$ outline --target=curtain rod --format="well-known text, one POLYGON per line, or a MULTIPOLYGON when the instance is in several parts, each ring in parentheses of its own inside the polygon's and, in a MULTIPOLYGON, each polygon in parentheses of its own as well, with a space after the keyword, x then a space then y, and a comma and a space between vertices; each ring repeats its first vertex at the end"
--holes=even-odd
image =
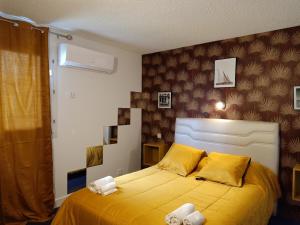
POLYGON ((61 37, 67 39, 68 40, 72 40, 73 38, 74 37, 70 34, 64 34, 51 30, 48 32, 57 36, 57 38, 61 37))
MULTIPOLYGON (((28 18, 24 17, 20 17, 12 15, 6 14, 0 11, 0 20, 13 24, 13 26, 18 27, 19 25, 19 23, 14 20, 26 22, 34 26, 31 29, 39 30, 42 33, 44 33, 44 31, 38 27, 42 27, 44 25, 39 25, 35 23, 35 22, 28 18)), ((61 37, 66 39, 68 40, 72 40, 73 38, 71 34, 66 34, 55 31, 50 27, 49 33, 53 34, 57 36, 57 38, 61 37)))

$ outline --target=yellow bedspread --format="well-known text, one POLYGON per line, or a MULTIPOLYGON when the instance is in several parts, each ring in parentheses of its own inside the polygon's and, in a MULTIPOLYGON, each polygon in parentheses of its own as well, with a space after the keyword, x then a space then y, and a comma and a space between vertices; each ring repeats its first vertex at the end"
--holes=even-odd
POLYGON ((118 188, 118 192, 105 197, 91 192, 86 188, 72 194, 63 204, 53 222, 52 225, 164 225, 164 216, 181 205, 189 202, 195 204, 196 208, 206 217, 205 225, 266 225, 271 214, 276 197, 278 197, 278 188, 276 180, 261 171, 259 167, 252 167, 247 175, 245 184, 240 188, 207 181, 199 181, 195 180, 196 172, 186 177, 182 177, 164 170, 161 170, 154 166, 143 170, 116 178, 118 188))

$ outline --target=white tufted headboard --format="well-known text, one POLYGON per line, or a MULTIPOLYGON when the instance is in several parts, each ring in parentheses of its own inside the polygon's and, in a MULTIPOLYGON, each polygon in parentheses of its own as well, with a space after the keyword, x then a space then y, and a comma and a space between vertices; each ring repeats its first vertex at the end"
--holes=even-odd
POLYGON ((250 156, 254 160, 273 170, 274 174, 278 174, 279 146, 279 127, 278 123, 265 122, 236 120, 216 119, 181 118, 176 118, 175 139, 175 143, 178 143, 196 147, 196 148, 203 149, 208 153, 214 151, 239 155, 245 155, 250 156))

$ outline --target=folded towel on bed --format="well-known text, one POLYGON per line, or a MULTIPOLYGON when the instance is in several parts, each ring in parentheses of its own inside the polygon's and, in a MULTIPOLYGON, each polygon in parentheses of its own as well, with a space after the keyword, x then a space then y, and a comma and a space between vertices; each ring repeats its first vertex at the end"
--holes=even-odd
POLYGON ((168 214, 165 218, 165 222, 170 225, 178 225, 182 224, 184 218, 190 214, 195 211, 195 207, 193 204, 189 203, 186 203, 184 204, 175 210, 168 214))
POLYGON ((205 219, 205 217, 198 211, 194 211, 183 219, 183 225, 202 225, 204 223, 205 219))
POLYGON ((88 185, 88 189, 93 192, 96 193, 101 193, 102 188, 104 188, 105 192, 106 191, 110 190, 108 188, 110 187, 111 189, 115 188, 115 184, 116 185, 113 177, 109 176, 106 176, 106 177, 96 180, 92 182, 88 185), (113 185, 109 183, 114 183, 114 187, 112 187, 113 185), (111 185, 108 185, 109 184, 111 185))
POLYGON ((91 186, 91 183, 90 185, 89 183, 88 188, 91 192, 98 193, 98 192, 95 187, 91 186))
POLYGON ((102 186, 99 187, 99 191, 102 193, 104 193, 114 189, 116 189, 116 184, 114 180, 113 182, 111 182, 102 186))
POLYGON ((114 188, 109 190, 105 192, 100 193, 102 194, 102 196, 106 196, 113 193, 117 191, 117 188, 114 188))

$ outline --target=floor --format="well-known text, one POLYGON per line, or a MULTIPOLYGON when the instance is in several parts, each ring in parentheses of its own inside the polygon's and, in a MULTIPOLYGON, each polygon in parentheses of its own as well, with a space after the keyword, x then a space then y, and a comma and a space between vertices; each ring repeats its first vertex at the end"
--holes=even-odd
POLYGON ((300 222, 293 221, 280 218, 281 217, 272 217, 270 221, 269 225, 300 225, 300 222))
POLYGON ((50 225, 51 224, 51 220, 47 221, 49 222, 37 223, 27 223, 27 225, 50 225))
MULTIPOLYGON (((300 222, 293 221, 284 219, 277 217, 272 217, 270 221, 269 225, 300 225, 300 222)), ((42 223, 29 223, 26 225, 50 225, 51 223, 51 219, 50 221, 42 223)))

